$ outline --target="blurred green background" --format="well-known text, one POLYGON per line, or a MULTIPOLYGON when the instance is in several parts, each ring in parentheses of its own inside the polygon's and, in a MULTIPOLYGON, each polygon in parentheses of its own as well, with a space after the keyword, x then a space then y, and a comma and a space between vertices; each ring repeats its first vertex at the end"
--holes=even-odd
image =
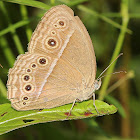
POLYGON ((66 139, 85 140, 83 139, 92 140, 101 140, 111 139, 115 140, 124 139, 140 139, 140 113, 139 109, 140 105, 140 48, 139 44, 140 36, 140 1, 138 0, 90 0, 43 0, 36 4, 32 1, 22 0, 23 4, 26 2, 26 6, 19 4, 14 4, 22 1, 14 0, 10 2, 14 3, 5 2, 9 0, 0 0, 0 64, 4 67, 0 69, 0 104, 9 102, 6 98, 6 86, 8 70, 12 67, 17 56, 27 51, 27 45, 31 37, 31 35, 44 13, 52 6, 60 4, 65 4, 69 6, 74 10, 75 14, 81 18, 89 33, 93 43, 97 61, 97 77, 121 51, 124 55, 118 59, 116 65, 115 64, 109 69, 107 73, 112 73, 112 72, 125 70, 128 73, 121 73, 105 77, 103 80, 101 89, 97 93, 96 98, 98 98, 116 106, 118 108, 118 112, 112 115, 94 118, 80 120, 55 122, 34 125, 19 129, 0 136, 0 140, 10 140, 25 139, 29 140, 48 139, 66 139))

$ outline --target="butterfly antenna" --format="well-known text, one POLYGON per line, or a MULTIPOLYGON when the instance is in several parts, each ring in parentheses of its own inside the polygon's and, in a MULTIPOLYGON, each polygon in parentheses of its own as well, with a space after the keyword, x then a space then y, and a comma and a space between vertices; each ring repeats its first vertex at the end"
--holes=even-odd
MULTIPOLYGON (((105 70, 102 70, 104 71, 98 76, 97 80, 101 79, 101 75, 102 77, 103 73, 105 73, 105 71, 116 61, 119 57, 123 55, 123 53, 121 53, 114 59, 116 60, 113 60, 105 70)), ((114 74, 115 74, 115 73, 114 72, 114 74)), ((103 75, 103 77, 104 77, 104 76, 103 75)))
POLYGON ((106 76, 108 76, 114 74, 123 73, 121 72, 128 73, 125 71, 118 71, 120 72, 115 72, 110 74, 104 75, 97 79, 97 80, 101 79, 106 76))

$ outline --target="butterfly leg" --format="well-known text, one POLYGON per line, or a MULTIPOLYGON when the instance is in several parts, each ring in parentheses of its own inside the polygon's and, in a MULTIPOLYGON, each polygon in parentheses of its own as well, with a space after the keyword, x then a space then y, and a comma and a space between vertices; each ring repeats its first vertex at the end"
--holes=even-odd
POLYGON ((68 115, 66 119, 68 119, 68 118, 71 114, 71 112, 74 106, 77 99, 75 99, 70 110, 68 115))
POLYGON ((95 93, 93 93, 93 105, 95 108, 97 113, 100 114, 96 107, 95 102, 95 93))

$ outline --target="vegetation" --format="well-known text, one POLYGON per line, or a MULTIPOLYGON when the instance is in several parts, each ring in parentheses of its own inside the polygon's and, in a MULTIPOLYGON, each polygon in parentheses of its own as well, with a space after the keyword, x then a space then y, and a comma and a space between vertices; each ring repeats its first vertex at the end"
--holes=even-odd
POLYGON ((4 140, 17 139, 43 139, 47 138, 54 139, 85 139, 89 140, 96 139, 123 139, 127 138, 132 139, 136 139, 140 138, 140 122, 139 118, 140 114, 139 110, 140 102, 140 76, 139 72, 140 68, 139 61, 140 57, 139 36, 140 12, 139 14, 140 2, 136 0, 131 1, 127 0, 114 1, 94 0, 46 0, 42 1, 26 0, 0 0, 0 63, 4 68, 0 67, 0 134, 4 134, 0 136, 0 138, 4 140), (97 77, 122 51, 124 55, 122 56, 110 66, 105 75, 115 72, 122 71, 127 71, 127 73, 121 73, 107 76, 102 79, 102 85, 100 90, 96 92, 96 101, 99 111, 102 115, 113 114, 101 117, 91 117, 94 116, 98 116, 93 108, 92 113, 96 115, 87 116, 87 119, 78 119, 83 117, 79 114, 84 112, 88 109, 87 104, 91 103, 91 100, 80 103, 77 103, 77 107, 81 110, 78 112, 74 107, 74 117, 68 119, 76 119, 78 120, 60 121, 57 120, 62 120, 66 117, 62 115, 62 111, 67 112, 72 105, 67 105, 56 109, 52 109, 52 113, 48 114, 47 110, 41 111, 41 115, 36 111, 27 111, 19 113, 12 109, 7 98, 7 91, 6 86, 8 70, 12 67, 18 55, 27 51, 27 45, 30 40, 32 33, 43 14, 52 7, 60 4, 65 4, 69 6, 74 10, 75 14, 80 17, 87 29, 92 39, 97 61, 97 77), (21 127, 26 127, 13 131, 11 130, 21 127), (57 112, 58 118, 56 118, 56 115, 53 111, 57 112), (40 122, 46 122, 48 123, 38 124, 40 122), (51 115, 49 119, 45 116, 51 115), (27 126, 32 124, 36 124, 37 125, 27 126), (55 122, 49 122, 47 121, 57 121, 55 122), (45 120, 41 118, 46 117, 45 120), (108 104, 114 104, 109 106, 108 104), (118 112, 116 109, 117 106, 118 112), (10 133, 5 134, 6 132, 10 133))

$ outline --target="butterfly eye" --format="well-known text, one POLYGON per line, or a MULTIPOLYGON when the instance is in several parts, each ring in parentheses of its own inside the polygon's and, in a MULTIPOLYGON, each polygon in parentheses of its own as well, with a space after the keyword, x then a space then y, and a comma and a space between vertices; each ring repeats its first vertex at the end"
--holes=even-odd
POLYGON ((55 31, 51 31, 51 35, 56 35, 56 32, 55 31))
POLYGON ((53 25, 55 26, 53 27, 58 28, 58 25, 56 24, 53 25))
POLYGON ((26 95, 21 97, 22 102, 20 102, 24 105, 28 105, 27 104, 29 100, 29 97, 26 95))
POLYGON ((25 85, 25 90, 28 91, 29 91, 33 88, 32 87, 31 85, 27 85, 26 87, 25 85))
POLYGON ((22 78, 23 82, 28 82, 32 80, 32 77, 31 76, 26 74, 27 75, 23 75, 22 78))
POLYGON ((39 63, 43 65, 46 64, 46 59, 43 58, 39 60, 39 63))
POLYGON ((24 97, 23 100, 28 100, 28 97, 24 97))
POLYGON ((24 96, 20 99, 22 99, 23 102, 24 100, 24 102, 30 99, 29 98, 28 96, 24 96))
POLYGON ((48 41, 48 45, 53 47, 54 46, 56 45, 56 41, 53 39, 49 39, 48 41))
POLYGON ((62 26, 64 26, 64 22, 63 21, 59 21, 59 25, 62 26))
POLYGON ((54 27, 57 29, 61 28, 59 29, 65 28, 68 22, 65 18, 61 18, 63 19, 57 21, 55 25, 54 23, 54 27))
POLYGON ((23 89, 26 93, 30 93, 33 92, 34 88, 32 84, 30 83, 26 84, 25 84, 23 88, 23 89))
POLYGON ((27 75, 25 77, 24 75, 24 80, 27 81, 31 78, 27 75))
POLYGON ((23 105, 26 105, 26 102, 23 102, 23 105))
POLYGON ((32 70, 28 68, 27 70, 26 68, 26 73, 31 73, 32 71, 32 70))
POLYGON ((38 64, 42 66, 46 66, 48 63, 48 59, 44 57, 40 57, 37 62, 38 62, 38 64))
POLYGON ((46 39, 45 43, 47 46, 47 48, 52 49, 57 48, 58 47, 58 43, 57 39, 53 37, 50 37, 46 39))
POLYGON ((33 69, 37 68, 37 66, 34 62, 32 65, 31 63, 31 68, 33 69))
POLYGON ((63 20, 58 20, 57 23, 58 27, 61 28, 65 28, 68 22, 66 19, 61 19, 63 20))

